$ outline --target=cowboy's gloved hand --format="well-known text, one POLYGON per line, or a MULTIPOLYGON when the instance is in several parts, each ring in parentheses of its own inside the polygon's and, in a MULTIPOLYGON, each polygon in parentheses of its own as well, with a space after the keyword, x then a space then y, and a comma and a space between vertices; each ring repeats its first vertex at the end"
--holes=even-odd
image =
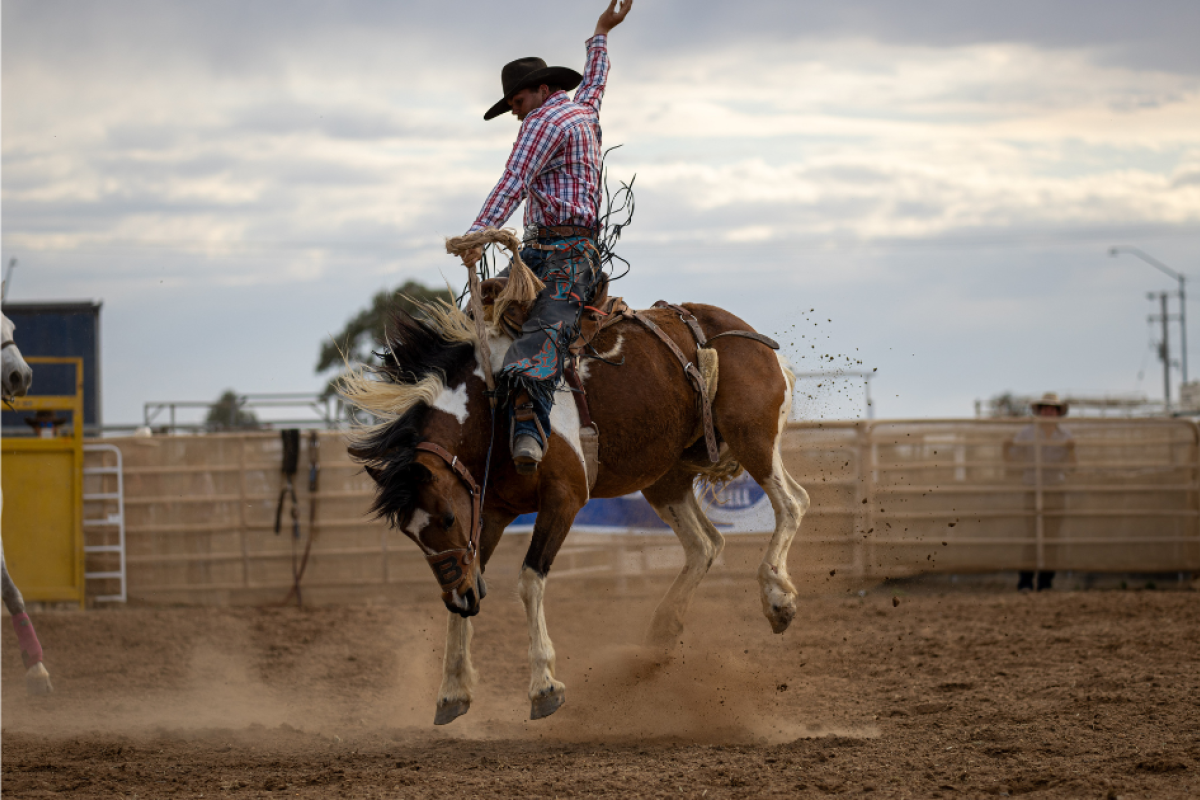
POLYGON ((462 253, 461 257, 464 267, 473 268, 482 257, 483 253, 483 247, 476 247, 462 253))
POLYGON ((623 22, 632 5, 632 0, 611 0, 607 9, 600 15, 594 33, 598 35, 606 35, 616 26, 623 22))

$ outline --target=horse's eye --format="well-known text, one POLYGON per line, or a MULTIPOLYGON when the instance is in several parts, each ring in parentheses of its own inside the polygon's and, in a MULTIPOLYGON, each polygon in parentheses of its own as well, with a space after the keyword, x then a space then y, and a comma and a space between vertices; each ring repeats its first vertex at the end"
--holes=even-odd
POLYGON ((442 527, 447 530, 454 526, 455 516, 452 511, 446 511, 442 518, 442 527))

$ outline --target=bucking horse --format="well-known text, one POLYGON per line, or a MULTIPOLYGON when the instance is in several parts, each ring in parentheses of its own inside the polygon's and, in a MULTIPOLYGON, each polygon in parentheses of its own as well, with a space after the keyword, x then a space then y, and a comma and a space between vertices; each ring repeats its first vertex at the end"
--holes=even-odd
POLYGON ((772 341, 726 310, 706 304, 659 305, 631 312, 616 298, 588 313, 566 383, 555 393, 549 448, 535 475, 519 474, 507 453, 508 416, 490 402, 487 370, 498 371, 519 324, 492 312, 484 326, 449 301, 420 304, 414 314, 395 309, 378 365, 356 367, 340 384, 340 393, 368 419, 351 434, 350 452, 373 478, 377 491, 372 510, 417 543, 435 573, 449 614, 442 680, 434 724, 447 724, 469 710, 477 677, 469 652, 473 618, 487 593, 486 566, 506 527, 520 514, 537 512, 533 533, 517 582, 529 626, 531 720, 551 715, 565 700, 565 685, 555 677, 555 654, 543 613, 546 578, 576 516, 590 498, 613 498, 640 491, 680 540, 687 560, 653 615, 646 639, 667 656, 679 645, 686 612, 696 588, 724 547, 724 538, 706 516, 696 494, 697 481, 726 481, 746 470, 769 496, 776 524, 757 574, 763 611, 774 632, 782 634, 796 614, 796 591, 787 571, 787 553, 809 503, 807 492, 786 472, 779 447, 791 406, 794 375, 772 341), (479 352, 490 353, 490 364, 481 363, 479 352))

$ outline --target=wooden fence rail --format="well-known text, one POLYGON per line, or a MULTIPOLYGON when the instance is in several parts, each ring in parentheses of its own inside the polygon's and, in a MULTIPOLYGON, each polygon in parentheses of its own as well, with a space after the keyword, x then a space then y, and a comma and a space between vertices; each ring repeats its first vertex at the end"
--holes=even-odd
MULTIPOLYGON (((783 458, 788 469, 809 492, 813 502, 792 550, 790 568, 796 575, 837 573, 865 580, 924 572, 987 572, 1016 569, 1068 569, 1086 571, 1200 571, 1200 436, 1193 422, 1173 419, 1081 420, 1068 420, 1054 436, 1029 420, 869 421, 791 424, 783 435, 783 458)), ((331 598, 384 594, 391 584, 433 581, 423 559, 407 538, 365 515, 374 491, 369 478, 347 456, 342 435, 328 432, 303 441, 295 484, 299 510, 299 538, 293 538, 288 512, 281 533, 273 532, 281 481, 282 446, 278 432, 108 439, 123 456, 128 590, 133 601, 227 603, 282 599, 292 583, 293 565, 311 536, 314 545, 302 586, 314 597, 331 598), (309 492, 309 461, 319 464, 318 491, 309 492)), ((682 553, 669 533, 589 534, 579 530, 569 538, 555 566, 556 577, 602 577, 626 581, 672 572, 682 566, 682 553)), ((716 572, 751 575, 766 542, 770 516, 759 533, 733 535, 716 572)), ((492 569, 517 569, 526 536, 509 534, 492 569)), ((97 475, 84 492, 102 495, 111 476, 97 475)), ((88 570, 104 571, 107 555, 89 556, 88 570)), ((93 506, 84 515, 103 518, 108 509, 93 506)))

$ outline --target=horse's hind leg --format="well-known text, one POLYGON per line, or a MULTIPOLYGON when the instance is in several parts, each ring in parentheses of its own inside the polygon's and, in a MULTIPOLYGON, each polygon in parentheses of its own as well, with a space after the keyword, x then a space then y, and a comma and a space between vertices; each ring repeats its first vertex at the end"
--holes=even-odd
MULTIPOLYGON (((788 551, 809 505, 809 495, 784 469, 781 452, 781 443, 791 404, 791 381, 783 374, 783 388, 775 399, 780 402, 772 408, 750 402, 736 390, 722 396, 723 385, 718 389, 717 402, 718 424, 734 455, 767 494, 775 513, 775 529, 758 571, 763 611, 776 634, 785 631, 796 614, 796 590, 787 572, 788 551)), ((782 363, 777 361, 777 367, 782 371, 782 363)))
POLYGON ((6 564, 0 554, 0 594, 6 607, 12 616, 13 624, 17 635, 23 662, 27 669, 25 679, 27 691, 34 695, 42 695, 51 693, 53 689, 48 672, 42 662, 42 650, 31 621, 26 613, 23 598, 9 575, 6 564))
POLYGON ((685 551, 685 565, 656 609, 647 637, 647 644, 672 652, 680 643, 684 617, 695 591, 724 546, 724 538, 703 513, 693 490, 694 475, 683 471, 673 471, 652 486, 643 490, 643 494, 658 514, 674 531, 685 551))

